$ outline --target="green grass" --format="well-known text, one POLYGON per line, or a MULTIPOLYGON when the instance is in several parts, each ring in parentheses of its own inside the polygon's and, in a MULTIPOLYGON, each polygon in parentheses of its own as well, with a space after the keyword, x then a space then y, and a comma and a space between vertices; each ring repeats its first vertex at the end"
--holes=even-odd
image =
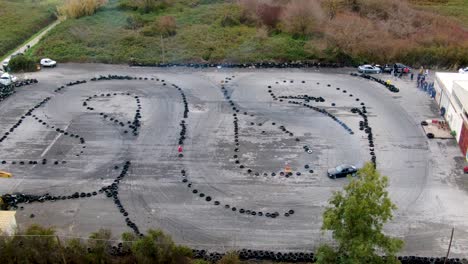
POLYGON ((8 53, 12 51, 17 47, 49 24, 53 22, 55 19, 54 13, 56 4, 62 0, 0 0, 0 58, 2 58, 8 53))
POLYGON ((72 20, 67 20, 48 33, 47 37, 33 50, 35 55, 51 57, 63 62, 70 61, 116 63, 127 63, 132 60, 149 63, 170 62, 241 62, 276 60, 302 60, 312 57, 304 51, 305 40, 295 39, 283 34, 272 35, 266 39, 258 39, 256 28, 244 25, 237 25, 229 27, 221 27, 221 17, 225 12, 238 13, 238 8, 222 1, 209 1, 194 8, 180 5, 176 5, 165 10, 147 14, 140 14, 135 11, 117 9, 116 0, 111 3, 93 16, 72 20), (127 18, 131 15, 139 15, 146 21, 153 21, 160 15, 170 15, 175 17, 178 25, 177 34, 162 40, 159 36, 145 36, 137 30, 126 29, 127 18), (165 52, 163 58, 163 46, 165 52))
POLYGON ((468 0, 448 0, 446 3, 434 1, 436 2, 424 1, 417 5, 427 10, 430 10, 436 13, 446 16, 451 17, 463 23, 464 26, 468 28, 468 0))
MULTIPOLYGON (((302 61, 316 59, 327 61, 337 61, 355 64, 374 60, 355 54, 351 55, 329 44, 321 32, 307 38, 295 38, 286 33, 270 32, 270 35, 259 34, 255 25, 247 25, 235 22, 240 18, 240 8, 223 0, 198 0, 199 4, 193 7, 186 4, 197 0, 177 0, 173 6, 145 14, 130 10, 123 10, 118 7, 118 0, 111 0, 108 4, 92 16, 66 20, 49 32, 31 52, 34 56, 52 58, 61 62, 82 62, 127 63, 132 61, 146 63, 243 63, 265 61, 302 61), (158 35, 148 36, 143 34, 160 16, 174 16, 177 24, 177 34, 163 39, 158 35), (129 29, 127 20, 130 17, 136 17, 145 22, 145 26, 138 29, 129 29), (223 17, 230 16, 229 26, 222 26, 223 17)), ((451 47, 428 46, 417 46, 392 58, 381 58, 377 55, 383 63, 397 61, 414 65, 440 65, 452 67, 467 63, 463 49, 454 54, 451 47)), ((423 8, 441 8, 440 10, 456 10, 460 15, 460 19, 468 15, 461 10, 468 8, 468 0, 452 0, 450 3, 427 6, 423 4, 423 8), (462 5, 458 9, 452 7, 455 1, 462 5)), ((448 16, 456 16, 455 13, 447 13, 448 16)))

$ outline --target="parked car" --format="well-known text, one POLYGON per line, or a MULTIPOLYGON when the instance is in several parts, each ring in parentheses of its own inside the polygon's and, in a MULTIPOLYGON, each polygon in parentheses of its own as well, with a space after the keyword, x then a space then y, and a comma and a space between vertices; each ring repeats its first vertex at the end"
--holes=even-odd
POLYGON ((9 73, 5 73, 0 76, 0 84, 5 85, 9 85, 16 82, 18 80, 16 76, 10 75, 9 73))
POLYGON ((378 67, 370 65, 362 65, 358 67, 358 71, 361 73, 381 73, 381 69, 378 67))
POLYGON ((56 67, 57 63, 57 62, 48 58, 45 58, 41 59, 40 63, 42 67, 56 67))
POLYGON ((466 68, 461 68, 459 69, 459 73, 464 74, 468 74, 468 67, 464 67, 466 68))
POLYGON ((334 179, 343 177, 347 177, 348 175, 355 176, 358 170, 355 166, 343 164, 344 165, 340 165, 334 168, 332 168, 327 171, 328 177, 334 179))
POLYGON ((395 63, 393 66, 393 70, 394 70, 398 73, 407 73, 411 72, 411 68, 410 67, 400 63, 395 63))
POLYGON ((385 73, 391 73, 391 72, 393 69, 393 65, 387 64, 386 64, 382 66, 379 65, 379 68, 380 66, 382 72, 385 73))

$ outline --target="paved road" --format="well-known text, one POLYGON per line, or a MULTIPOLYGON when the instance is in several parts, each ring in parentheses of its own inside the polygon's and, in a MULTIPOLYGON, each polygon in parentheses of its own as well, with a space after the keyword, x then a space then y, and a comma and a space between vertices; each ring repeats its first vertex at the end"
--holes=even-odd
MULTIPOLYGON (((143 231, 152 228, 161 228, 173 236, 174 241, 195 247, 222 250, 242 248, 285 250, 312 250, 320 243, 329 240, 329 234, 321 234, 321 214, 332 192, 346 184, 347 180, 329 180, 325 174, 326 169, 340 163, 362 164, 370 159, 367 137, 359 128, 360 118, 349 110, 365 102, 375 138, 375 150, 379 169, 390 178, 390 193, 399 208, 393 221, 385 227, 388 233, 404 238, 407 243, 403 253, 424 256, 444 255, 452 226, 456 229, 452 251, 454 256, 463 256, 468 245, 466 239, 468 210, 462 203, 467 197, 467 188, 461 174, 462 157, 455 143, 449 140, 427 140, 419 125, 420 121, 437 115, 433 102, 409 81, 399 80, 400 93, 392 94, 379 84, 349 76, 346 70, 239 70, 235 69, 199 70, 180 68, 160 69, 90 64, 66 64, 54 69, 49 69, 30 75, 40 80, 39 85, 20 88, 16 94, 0 104, 0 134, 5 133, 28 109, 47 96, 53 97, 45 106, 37 109, 34 114, 49 125, 75 133, 86 139, 86 149, 74 139, 60 134, 29 117, 6 141, 0 143, 0 159, 10 162, 1 168, 15 173, 14 179, 0 179, 0 193, 22 192, 35 194, 68 195, 75 192, 91 192, 112 183, 120 171, 113 168, 128 160, 133 162, 128 174, 120 183, 119 196, 131 220, 143 231), (334 115, 354 131, 353 136, 330 117, 299 105, 273 100, 267 90, 272 90, 276 96, 304 95, 323 97, 326 102, 310 102, 334 115), (104 120, 99 112, 111 114, 118 120, 132 120, 136 109, 134 94, 141 99, 141 128, 137 137, 124 132, 125 128, 104 120), (90 82, 54 92, 56 88, 70 81, 89 79, 100 74, 125 74, 146 77, 150 80, 128 80, 90 82), (39 157, 67 162, 59 165, 12 165, 10 161, 34 160, 39 157), (181 120, 186 121, 187 129, 183 158, 176 157, 181 120), (275 219, 238 213, 240 209, 265 213, 279 212, 280 216, 275 219), (188 118, 183 118, 184 106, 180 92, 170 84, 179 85, 186 96, 190 112, 188 118), (279 174, 288 164, 294 172, 302 173, 287 178, 279 174), (235 143, 234 126, 235 116, 238 121, 238 147, 235 143), (96 109, 90 112, 82 104, 90 96, 89 105, 96 109), (181 169, 186 171, 187 183, 182 183, 181 169), (279 128, 281 124, 294 135, 286 134, 279 128), (313 149, 311 154, 304 152, 304 144, 313 149), (225 81, 226 97, 221 88, 221 81, 225 81), (283 215, 293 209, 294 215, 283 215)), ((99 228, 109 228, 115 235, 130 230, 111 199, 98 195, 91 198, 27 204, 17 214, 20 227, 35 223, 57 227, 58 234, 86 236, 99 228)))
POLYGON ((42 32, 37 35, 32 39, 25 43, 10 54, 5 54, 5 56, 4 57, 0 57, 1 58, 7 59, 8 58, 15 54, 22 53, 24 53, 30 48, 37 44, 42 38, 45 34, 46 34, 61 22, 60 20, 57 20, 42 30, 42 32))

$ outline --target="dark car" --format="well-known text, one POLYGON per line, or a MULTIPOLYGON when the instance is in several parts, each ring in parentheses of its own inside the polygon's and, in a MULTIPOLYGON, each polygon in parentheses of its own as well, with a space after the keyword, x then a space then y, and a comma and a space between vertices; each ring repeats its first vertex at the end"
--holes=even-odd
POLYGON ((411 71, 411 68, 410 67, 400 63, 396 63, 393 65, 393 69, 398 73, 407 73, 411 71))
POLYGON ((391 73, 391 72, 393 69, 393 65, 387 64, 386 64, 382 66, 379 65, 378 67, 380 67, 382 71, 382 72, 387 73, 391 73))
POLYGON ((327 171, 328 177, 329 177, 333 179, 344 177, 347 177, 348 175, 355 176, 358 170, 355 166, 349 165, 341 165, 334 168, 332 168, 327 171))

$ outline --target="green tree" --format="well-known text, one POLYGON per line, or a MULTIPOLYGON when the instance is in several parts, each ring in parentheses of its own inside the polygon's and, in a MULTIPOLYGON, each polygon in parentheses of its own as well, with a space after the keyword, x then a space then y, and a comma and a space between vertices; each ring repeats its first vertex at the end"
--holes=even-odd
POLYGON ((321 245, 317 251, 317 263, 325 264, 332 263, 354 264, 367 263, 399 263, 395 255, 403 247, 403 241, 385 235, 382 230, 385 223, 392 219, 392 211, 397 208, 391 201, 386 190, 388 186, 388 178, 380 175, 372 163, 367 163, 363 168, 359 170, 357 179, 350 179, 350 183, 344 187, 344 191, 335 192, 329 202, 329 206, 325 211, 323 215, 323 223, 322 230, 332 231, 332 235, 337 244, 336 248, 328 245, 321 245), (381 255, 387 256, 383 259, 381 255))
POLYGON ((8 64, 8 69, 9 67, 12 72, 32 72, 37 70, 36 65, 36 63, 34 59, 28 56, 22 55, 18 55, 14 57, 13 57, 8 64))
POLYGON ((88 254, 87 249, 87 244, 82 242, 80 239, 70 239, 65 242, 64 255, 67 263, 91 263, 92 259, 90 254, 88 254))
POLYGON ((91 234, 88 241, 89 255, 91 262, 89 263, 108 263, 110 260, 110 256, 109 251, 110 253, 112 246, 111 241, 111 234, 110 230, 100 229, 100 230, 91 234))
POLYGON ((58 245, 55 235, 55 231, 50 228, 44 228, 37 225, 32 225, 24 232, 18 233, 14 236, 11 237, 5 236, 0 237, 0 263, 57 263, 61 262, 58 245))
POLYGON ((132 250, 137 260, 137 263, 146 263, 150 264, 154 263, 167 264, 179 264, 190 263, 189 259, 192 255, 192 251, 188 248, 181 246, 176 246, 170 236, 166 235, 160 230, 149 230, 147 235, 141 238, 133 244, 132 250))

